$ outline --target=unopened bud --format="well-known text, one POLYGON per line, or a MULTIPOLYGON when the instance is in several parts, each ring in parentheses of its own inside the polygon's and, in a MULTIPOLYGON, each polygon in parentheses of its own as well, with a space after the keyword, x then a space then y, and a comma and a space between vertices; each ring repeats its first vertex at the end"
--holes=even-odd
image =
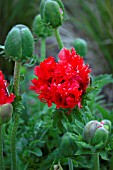
POLYGON ((73 156, 77 149, 76 141, 77 139, 76 135, 70 132, 66 132, 63 136, 61 141, 60 148, 60 152, 63 156, 68 157, 69 156, 73 156), (66 148, 68 149, 65 149, 66 148))
POLYGON ((3 104, 5 105, 0 105, 0 125, 1 125, 5 124, 9 122, 12 116, 13 108, 14 107, 10 104, 3 104))
POLYGON ((58 27, 62 25, 62 24, 66 18, 66 16, 64 6, 61 0, 42 0, 40 6, 41 16, 45 23, 52 28, 53 28, 53 29, 58 27))
POLYGON ((30 60, 31 60, 33 54, 34 46, 34 40, 31 32, 28 27, 27 27, 24 25, 17 25, 13 27, 8 34, 6 38, 5 45, 5 53, 7 58, 10 59, 14 60, 15 61, 19 61, 23 63, 28 62, 30 60))
POLYGON ((35 34, 39 37, 46 37, 51 36, 53 32, 52 29, 48 28, 41 18, 40 14, 38 15, 34 18, 33 26, 33 30, 34 34, 35 34))
POLYGON ((87 44, 85 40, 80 38, 79 38, 75 40, 73 44, 74 47, 77 53, 78 54, 83 57, 84 56, 87 54, 87 44))
POLYGON ((108 129, 107 131, 103 124, 95 120, 93 121, 88 122, 84 128, 83 135, 83 140, 88 143, 89 143, 94 146, 99 144, 102 143, 101 147, 104 147, 106 144, 108 140, 109 133, 108 129))

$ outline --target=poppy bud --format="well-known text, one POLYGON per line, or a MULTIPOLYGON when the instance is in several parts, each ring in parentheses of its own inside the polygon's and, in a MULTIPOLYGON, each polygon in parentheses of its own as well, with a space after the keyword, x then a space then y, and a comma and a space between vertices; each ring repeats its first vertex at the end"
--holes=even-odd
POLYGON ((1 125, 5 124, 9 122, 12 116, 13 108, 14 107, 10 104, 3 104, 5 105, 0 105, 0 125, 1 125))
POLYGON ((62 0, 42 0, 40 7, 41 15, 42 18, 47 25, 49 25, 52 29, 53 27, 53 29, 58 27, 62 25, 62 24, 66 18, 64 7, 62 2, 60 1, 62 0))
POLYGON ((52 35, 52 29, 48 28, 44 22, 42 20, 40 14, 38 15, 34 18, 33 27, 33 32, 39 37, 47 37, 52 35))
POLYGON ((22 63, 29 62, 27 61, 31 60, 34 48, 34 40, 31 32, 28 27, 27 27, 24 25, 17 25, 13 27, 8 34, 5 41, 5 49, 6 57, 9 59, 11 59, 15 61, 21 61, 22 63))
POLYGON ((85 142, 89 143, 94 146, 100 144, 98 143, 102 143, 101 147, 104 147, 106 145, 108 138, 109 132, 105 129, 107 128, 104 128, 103 124, 102 124, 99 122, 95 120, 93 121, 88 122, 84 128, 83 134, 83 138, 85 142))
POLYGON ((78 39, 75 40, 73 44, 74 47, 78 55, 79 54, 81 56, 85 56, 87 53, 87 44, 85 40, 83 39, 78 38, 78 39))
POLYGON ((61 141, 60 148, 60 152, 63 156, 68 157, 69 156, 73 156, 77 149, 76 141, 77 139, 76 135, 72 133, 68 132, 66 132, 63 136, 61 141), (68 149, 65 149, 66 148, 68 149))

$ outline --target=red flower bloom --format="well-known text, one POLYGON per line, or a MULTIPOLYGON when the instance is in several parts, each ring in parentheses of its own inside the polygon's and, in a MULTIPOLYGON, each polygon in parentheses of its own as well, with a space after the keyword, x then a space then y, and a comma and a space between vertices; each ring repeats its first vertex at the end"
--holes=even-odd
POLYGON ((43 102, 47 103, 49 107, 54 103, 55 103, 57 108, 74 108, 77 104, 79 108, 81 105, 82 96, 85 92, 88 85, 90 81, 89 74, 91 71, 89 68, 89 66, 84 64, 84 60, 80 56, 76 54, 76 52, 73 47, 71 51, 65 48, 63 48, 60 52, 58 56, 60 60, 59 60, 57 64, 52 56, 42 62, 40 65, 35 67, 35 74, 38 78, 39 79, 35 78, 32 80, 33 85, 29 87, 31 88, 30 89, 35 91, 38 95, 38 98, 43 102))
POLYGON ((4 80, 4 76, 1 70, 0 72, 0 105, 2 105, 8 103, 12 103, 14 101, 15 95, 13 93, 9 94, 8 95, 7 89, 6 89, 8 85, 6 80, 4 80))

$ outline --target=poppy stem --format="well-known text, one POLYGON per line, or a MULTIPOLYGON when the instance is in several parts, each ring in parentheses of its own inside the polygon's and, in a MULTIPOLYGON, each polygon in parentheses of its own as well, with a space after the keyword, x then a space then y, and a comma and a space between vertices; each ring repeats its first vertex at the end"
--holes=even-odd
POLYGON ((41 55, 40 62, 44 61, 44 60, 46 56, 46 39, 47 38, 43 37, 41 39, 41 55))
MULTIPOLYGON (((17 157, 16 153, 17 155, 16 150, 16 136, 18 128, 19 123, 19 119, 20 115, 19 114, 14 112, 13 115, 14 123, 12 128, 11 139, 11 170, 17 170, 17 157)), ((21 63, 17 61, 15 62, 14 75, 14 93, 16 96, 16 98, 19 94, 19 87, 20 75, 20 71, 21 63)))
POLYGON ((94 154, 94 170, 100 170, 99 155, 99 153, 97 152, 95 153, 94 154))
POLYGON ((54 34, 58 43, 60 50, 64 47, 60 34, 58 28, 54 29, 54 34))
POLYGON ((73 170, 73 163, 71 158, 68 158, 68 160, 69 170, 73 170))
POLYGON ((2 125, 0 125, 0 170, 4 170, 4 165, 3 152, 3 145, 2 132, 2 125))

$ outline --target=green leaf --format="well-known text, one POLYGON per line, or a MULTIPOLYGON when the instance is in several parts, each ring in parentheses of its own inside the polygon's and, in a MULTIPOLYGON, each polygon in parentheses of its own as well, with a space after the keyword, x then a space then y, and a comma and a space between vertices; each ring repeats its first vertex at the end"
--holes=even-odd
POLYGON ((13 114, 21 114, 23 109, 24 109, 24 107, 22 103, 22 97, 20 95, 16 96, 16 97, 13 103, 12 102, 13 106, 13 114))
POLYGON ((53 127, 56 128, 58 128, 61 132, 63 130, 63 126, 64 126, 62 121, 63 117, 63 113, 59 110, 56 111, 52 114, 54 114, 53 117, 53 127))
POLYGON ((29 150, 29 153, 33 154, 38 157, 41 157, 42 156, 42 152, 41 149, 37 148, 33 149, 36 151, 33 151, 29 150))
POLYGON ((77 143, 78 147, 82 148, 91 149, 92 146, 90 144, 83 142, 77 142, 76 140, 76 145, 77 143))
POLYGON ((95 86, 99 89, 100 89, 105 85, 109 83, 113 83, 113 80, 112 75, 108 74, 103 74, 105 75, 101 75, 94 77, 93 87, 94 86, 95 86))
POLYGON ((99 154, 103 160, 109 160, 107 156, 107 152, 106 151, 103 151, 99 152, 99 154))
POLYGON ((24 74, 21 74, 20 77, 20 83, 22 83, 25 79, 25 78, 24 74))
POLYGON ((53 165, 53 162, 58 162, 59 156, 59 150, 57 149, 55 150, 51 153, 49 154, 47 158, 42 161, 38 170, 47 170, 51 168, 51 165, 53 165))

